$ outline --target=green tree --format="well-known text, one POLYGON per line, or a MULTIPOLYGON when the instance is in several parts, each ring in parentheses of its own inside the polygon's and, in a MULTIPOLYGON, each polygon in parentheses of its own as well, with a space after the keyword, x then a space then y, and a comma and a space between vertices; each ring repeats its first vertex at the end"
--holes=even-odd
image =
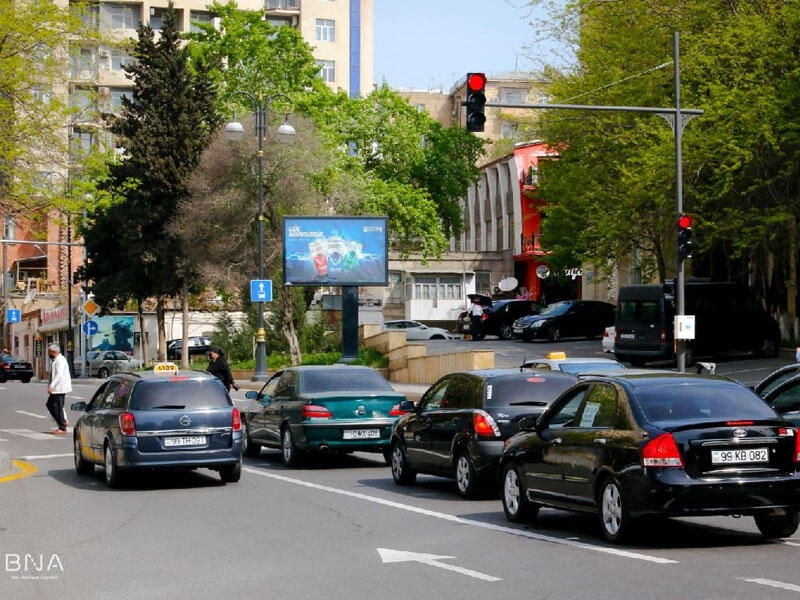
POLYGON ((190 72, 188 52, 182 47, 177 25, 177 16, 171 5, 157 40, 150 26, 140 26, 133 54, 135 62, 124 68, 134 82, 132 98, 124 97, 121 114, 108 116, 109 127, 123 150, 122 159, 110 165, 107 178, 100 187, 114 192, 122 200, 114 204, 99 207, 91 214, 84 231, 88 262, 86 275, 100 304, 106 306, 132 299, 139 301, 155 296, 161 359, 164 351, 164 310, 166 298, 176 295, 195 285, 198 277, 192 264, 186 259, 178 239, 167 230, 181 203, 188 195, 187 183, 220 119, 216 109, 214 87, 206 69, 198 62, 190 72))
POLYGON ((67 105, 66 94, 59 91, 58 86, 63 80, 67 54, 67 40, 77 38, 92 39, 79 17, 49 0, 15 0, 0 3, 0 129, 4 133, 0 137, 0 210, 4 215, 33 217, 51 199, 42 195, 42 172, 53 171, 53 164, 64 164, 67 153, 67 138, 65 126, 74 111, 67 105))

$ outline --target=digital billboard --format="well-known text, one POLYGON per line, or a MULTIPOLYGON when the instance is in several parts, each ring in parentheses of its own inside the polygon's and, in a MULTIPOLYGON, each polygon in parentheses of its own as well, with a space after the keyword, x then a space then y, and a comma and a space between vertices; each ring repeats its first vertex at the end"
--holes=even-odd
POLYGON ((283 234, 284 246, 284 282, 288 285, 306 285, 311 286, 326 285, 349 286, 388 285, 388 248, 387 217, 344 217, 286 216, 284 220, 283 234))

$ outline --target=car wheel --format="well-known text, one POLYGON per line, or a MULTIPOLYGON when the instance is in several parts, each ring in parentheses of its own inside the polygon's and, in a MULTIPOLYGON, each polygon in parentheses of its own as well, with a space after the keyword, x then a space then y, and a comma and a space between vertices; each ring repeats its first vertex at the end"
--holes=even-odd
POLYGON ((514 522, 522 522, 534 518, 538 514, 539 506, 530 502, 527 497, 519 468, 516 465, 508 464, 504 467, 502 479, 502 503, 507 520, 514 522))
POLYGON ((395 440, 391 447, 391 470, 393 478, 396 484, 401 485, 413 485, 416 479, 416 473, 409 465, 404 451, 401 444, 395 440))
POLYGON ((242 452, 244 456, 251 457, 259 456, 261 451, 261 445, 251 441, 249 431, 249 425, 243 418, 242 423, 242 452))
POLYGON ((548 336, 549 341, 556 342, 560 341, 561 337, 560 329, 554 325, 549 329, 548 336))
POLYGON ((513 338, 513 327, 510 325, 501 325, 498 333, 498 337, 503 340, 508 340, 513 338))
POLYGON ((98 377, 102 379, 108 378, 109 374, 109 369, 106 367, 101 367, 98 371, 98 377))
POLYGON ((110 441, 106 441, 104 448, 104 458, 105 480, 108 487, 113 489, 120 487, 122 480, 122 474, 116 462, 115 454, 110 441))
POLYGON ((616 543, 625 538, 632 526, 632 519, 628 513, 619 483, 614 478, 609 478, 603 483, 598 497, 599 517, 603 535, 609 541, 616 543))
POLYGON ((285 467, 295 467, 298 463, 298 450, 295 444, 290 427, 287 424, 282 431, 281 435, 282 455, 282 460, 285 467))
POLYGON ((7 382, 7 377, 5 376, 0 376, 0 383, 4 384, 5 383, 7 382))
POLYGON ((479 488, 479 482, 475 471, 473 462, 467 454, 463 452, 457 456, 455 464, 455 473, 457 488, 460 495, 465 498, 473 498, 477 496, 479 488))
POLYGON ((219 472, 222 483, 235 483, 239 481, 241 476, 241 462, 237 462, 236 464, 229 465, 225 465, 221 467, 219 472))
POLYGON ((800 523, 800 513, 795 512, 789 514, 777 516, 767 515, 756 515, 754 518, 756 525, 764 537, 772 539, 790 537, 796 532, 800 523))
POLYGON ((84 459, 81 452, 80 445, 80 437, 78 433, 74 431, 74 463, 76 471, 79 475, 91 475, 94 471, 94 464, 84 459))
POLYGON ((30 383, 31 379, 30 377, 24 377, 26 378, 22 378, 21 381, 24 384, 30 383))

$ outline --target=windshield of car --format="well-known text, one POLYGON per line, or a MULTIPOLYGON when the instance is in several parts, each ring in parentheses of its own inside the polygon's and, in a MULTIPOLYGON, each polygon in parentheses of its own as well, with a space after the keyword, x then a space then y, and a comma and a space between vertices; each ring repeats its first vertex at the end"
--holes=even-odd
POLYGON ((753 392, 737 384, 717 381, 691 383, 675 382, 639 389, 636 394, 637 401, 648 421, 675 420, 682 421, 764 419, 776 418, 776 413, 753 392))
POLYGON ((560 316, 566 313, 569 309, 571 305, 568 303, 556 303, 548 306, 541 311, 540 315, 556 316, 560 316))
POLYGON ((606 371, 620 371, 625 370, 624 365, 616 362, 608 361, 610 362, 564 362, 559 365, 560 371, 575 374, 595 373, 606 371))
POLYGON ((302 393, 314 393, 344 391, 393 391, 391 385, 373 369, 355 369, 344 367, 330 369, 318 370, 308 370, 302 373, 302 393))
POLYGON ((198 380, 174 379, 170 377, 163 380, 138 382, 133 392, 131 408, 139 410, 172 409, 192 409, 215 408, 232 405, 226 393, 224 387, 215 380, 198 380))
POLYGON ((23 358, 18 356, 5 353, 1 354, 0 353, 0 358, 5 362, 25 362, 27 361, 23 358))

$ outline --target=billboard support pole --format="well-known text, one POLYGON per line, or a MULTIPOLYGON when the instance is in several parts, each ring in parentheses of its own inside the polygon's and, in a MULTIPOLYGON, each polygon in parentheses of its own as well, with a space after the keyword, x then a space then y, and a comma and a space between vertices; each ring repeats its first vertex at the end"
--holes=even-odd
POLYGON ((342 358, 338 361, 344 363, 353 362, 358 356, 358 286, 342 286, 342 358))

